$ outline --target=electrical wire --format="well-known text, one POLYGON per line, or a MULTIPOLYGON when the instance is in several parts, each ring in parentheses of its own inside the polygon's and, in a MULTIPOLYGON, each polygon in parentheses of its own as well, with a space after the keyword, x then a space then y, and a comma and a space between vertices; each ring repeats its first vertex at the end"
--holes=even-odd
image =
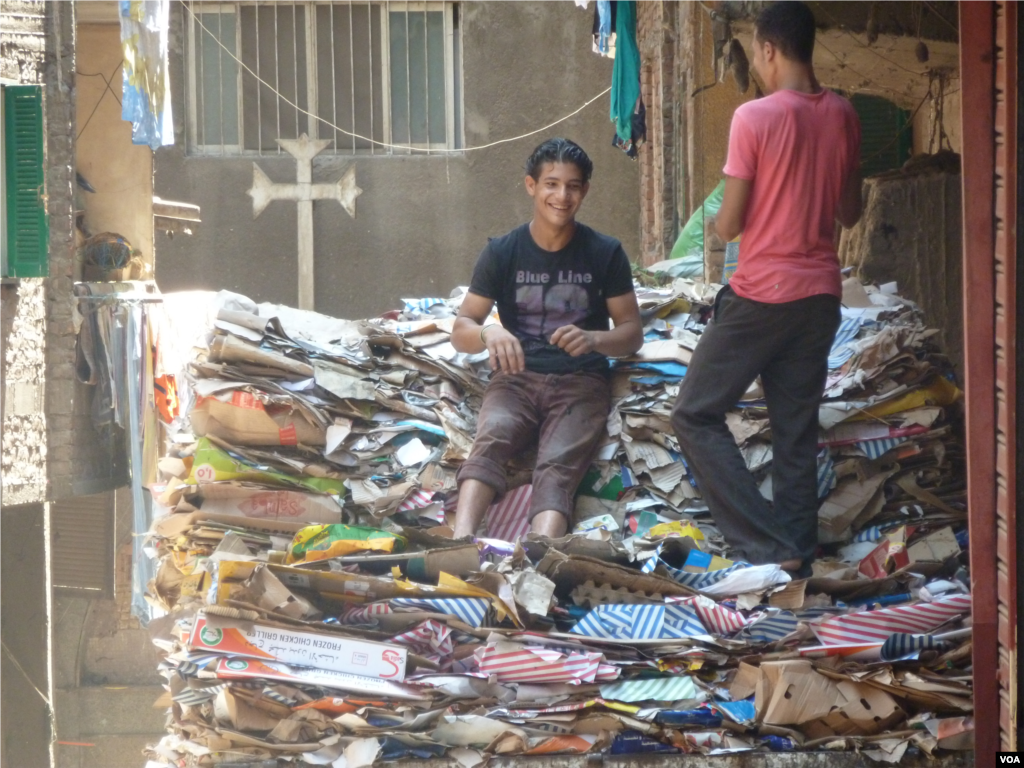
POLYGON ((378 146, 412 152, 421 152, 433 154, 457 154, 486 149, 506 143, 512 142, 541 133, 577 115, 593 103, 611 91, 611 85, 587 101, 574 111, 542 127, 524 134, 491 142, 486 144, 458 149, 434 149, 387 143, 346 130, 324 118, 300 107, 260 77, 216 37, 209 30, 200 20, 185 0, 179 0, 197 25, 204 31, 235 61, 261 84, 275 94, 279 99, 300 112, 347 136, 371 143, 378 146))
POLYGON ((955 32, 959 40, 960 31, 958 27, 948 20, 933 6, 926 0, 922 0, 924 6, 928 8, 935 15, 955 32))
MULTIPOLYGON (((76 142, 79 140, 88 126, 106 95, 109 90, 120 106, 121 102, 117 97, 110 85, 110 81, 123 64, 123 60, 119 62, 108 78, 104 77, 101 73, 96 73, 102 78, 106 84, 106 88, 97 101, 89 116, 76 137, 76 142)), ((96 76, 91 74, 87 74, 83 76, 96 76)))
POLYGON ((871 46, 863 42, 854 34, 839 23, 837 19, 824 8, 822 3, 819 7, 833 22, 839 30, 850 37, 859 45, 885 61, 911 74, 918 76, 926 76, 929 71, 920 72, 910 69, 883 55, 871 46))

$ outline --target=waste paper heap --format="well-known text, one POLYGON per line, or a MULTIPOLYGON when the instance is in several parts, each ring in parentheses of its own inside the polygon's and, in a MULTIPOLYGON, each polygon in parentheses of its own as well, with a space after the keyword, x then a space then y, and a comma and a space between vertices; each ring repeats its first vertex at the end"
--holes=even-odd
MULTIPOLYGON (((662 287, 642 273, 636 283, 647 339, 637 357, 613 363, 613 401, 607 436, 578 493, 572 534, 554 541, 528 534, 530 455, 510 467, 510 491, 491 508, 476 541, 453 541, 444 515, 454 512, 456 467, 468 454, 489 369, 485 355, 460 355, 448 341, 460 298, 406 300, 403 309, 372 320, 346 321, 221 293, 207 343, 191 363, 186 412, 171 426, 154 498, 159 512, 146 545, 158 563, 147 597, 161 616, 149 623, 167 686, 168 735, 148 749, 149 765, 310 764, 359 768, 380 760, 447 756, 470 768, 494 756, 858 749, 878 760, 897 762, 906 754, 972 747, 971 630, 960 396, 949 365, 916 307, 887 287, 845 283, 843 320, 831 354, 826 399, 821 408, 819 556, 811 579, 793 580, 777 566, 734 562, 680 456, 668 415, 718 288, 681 279, 662 287)), ((761 393, 755 383, 727 420, 748 464, 770 499, 771 434, 761 393)))

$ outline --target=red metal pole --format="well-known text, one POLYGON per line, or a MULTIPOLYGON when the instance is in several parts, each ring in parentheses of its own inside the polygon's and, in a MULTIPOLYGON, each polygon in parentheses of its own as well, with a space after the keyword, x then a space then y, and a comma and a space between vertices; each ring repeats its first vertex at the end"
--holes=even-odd
POLYGON ((993 764, 999 748, 999 723, 997 566, 996 556, 995 319, 994 203, 995 140, 994 117, 995 4, 991 2, 959 2, 960 38, 964 261, 964 300, 966 436, 973 622, 973 670, 975 717, 975 753, 977 766, 993 764))

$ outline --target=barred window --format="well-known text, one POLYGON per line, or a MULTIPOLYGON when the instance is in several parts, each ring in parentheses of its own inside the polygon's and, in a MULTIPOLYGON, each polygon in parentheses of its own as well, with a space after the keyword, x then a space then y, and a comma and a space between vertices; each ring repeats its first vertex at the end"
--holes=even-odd
POLYGON ((461 50, 457 4, 448 2, 280 2, 236 3, 190 2, 186 12, 189 151, 201 155, 277 154, 276 138, 296 138, 302 133, 331 142, 327 150, 343 154, 401 154, 409 151, 380 145, 391 144, 427 149, 461 149, 461 50))

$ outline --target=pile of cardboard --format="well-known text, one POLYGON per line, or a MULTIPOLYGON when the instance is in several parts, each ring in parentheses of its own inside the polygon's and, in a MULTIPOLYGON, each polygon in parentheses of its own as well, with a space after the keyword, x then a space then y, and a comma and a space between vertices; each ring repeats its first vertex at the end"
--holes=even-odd
MULTIPOLYGON (((149 624, 167 683, 168 735, 148 751, 153 766, 282 759, 356 768, 378 760, 448 755, 471 767, 493 755, 610 754, 855 748, 892 763, 911 752, 971 747, 970 609, 962 448, 958 435, 958 389, 918 310, 889 288, 846 283, 844 319, 832 352, 826 401, 821 408, 820 553, 812 578, 795 581, 777 566, 734 562, 679 454, 668 416, 692 350, 709 318, 716 287, 679 280, 665 287, 637 287, 647 341, 635 359, 615 362, 607 437, 577 495, 572 534, 555 541, 528 534, 530 456, 510 467, 511 489, 490 511, 476 541, 454 541, 446 524, 457 493, 453 472, 469 451, 489 368, 485 356, 458 354, 448 340, 460 299, 418 299, 376 320, 351 322, 219 294, 209 338, 190 366, 185 412, 170 427, 148 548, 159 564, 147 596, 159 616, 149 624)), ((729 417, 729 426, 768 498, 772 438, 757 383, 729 417)))

